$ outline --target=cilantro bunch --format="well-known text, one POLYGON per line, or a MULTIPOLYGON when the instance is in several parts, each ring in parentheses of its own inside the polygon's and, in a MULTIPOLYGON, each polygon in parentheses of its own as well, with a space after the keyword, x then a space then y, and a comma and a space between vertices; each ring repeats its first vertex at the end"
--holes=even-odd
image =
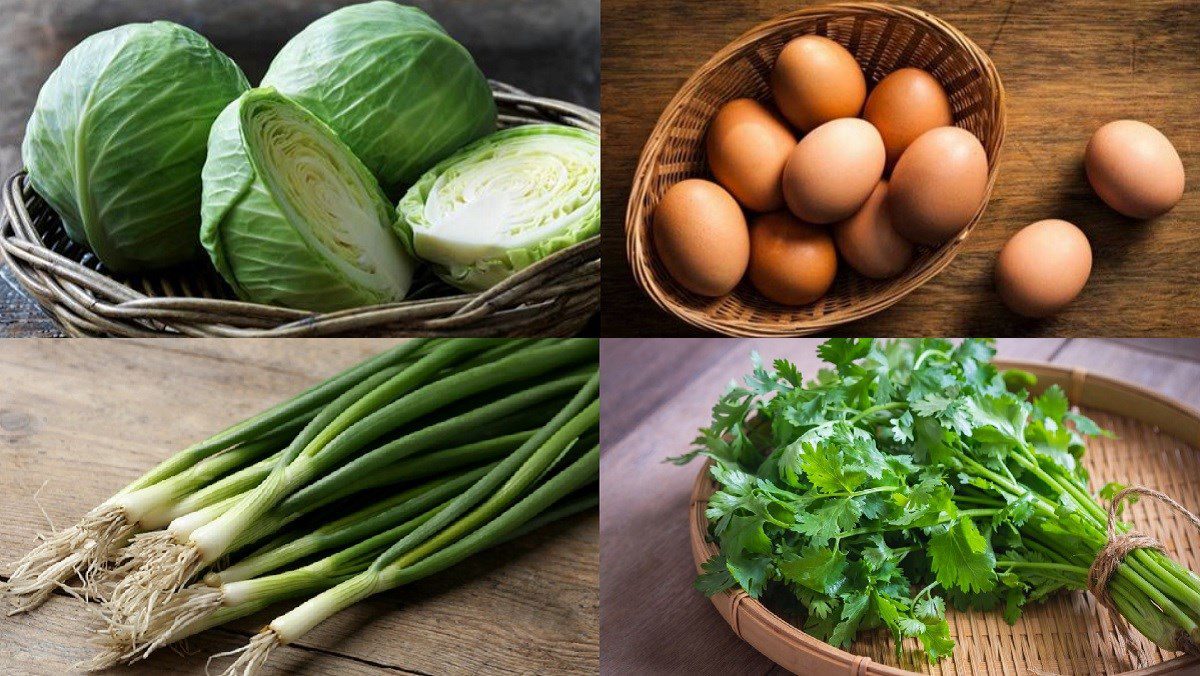
MULTIPOLYGON (((847 647, 859 632, 882 627, 890 631, 900 652, 904 638, 916 638, 932 662, 953 651, 944 608, 1001 610, 1009 623, 1016 622, 1023 606, 1063 589, 1085 590, 1089 566, 1106 543, 1106 511, 1088 489, 1088 474, 1081 463, 1086 437, 1111 434, 1071 408, 1063 391, 1055 385, 1033 399, 1025 389, 1036 382, 1031 373, 999 370, 990 363, 995 351, 990 341, 833 339, 819 346, 819 355, 830 365, 806 383, 793 363, 779 359, 768 369, 753 355, 753 369, 741 385, 733 384, 713 408, 711 425, 699 431, 694 452, 671 460, 683 465, 699 454, 713 459, 712 476, 718 486, 707 507, 711 535, 721 552, 706 562, 695 585, 709 596, 738 586, 757 599, 765 594, 798 606, 805 631, 836 646, 847 647)), ((1115 607, 1137 630, 1165 649, 1176 650, 1200 637, 1200 578, 1159 551, 1138 548, 1123 560, 1107 587, 1115 607)), ((1108 500, 1124 486, 1111 482, 1099 492, 1098 498, 1108 500)))

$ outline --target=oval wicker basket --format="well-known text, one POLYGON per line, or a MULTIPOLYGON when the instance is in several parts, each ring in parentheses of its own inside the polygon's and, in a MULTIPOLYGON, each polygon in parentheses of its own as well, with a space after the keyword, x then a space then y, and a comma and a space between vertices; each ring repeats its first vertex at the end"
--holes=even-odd
MULTIPOLYGON (((914 638, 906 640, 901 658, 897 658, 891 636, 881 630, 859 636, 847 652, 810 636, 739 589, 712 597, 714 605, 737 634, 774 662, 804 676, 867 675, 899 676, 913 671, 938 674, 1166 674, 1200 669, 1198 658, 1164 652, 1131 629, 1128 635, 1114 624, 1113 618, 1086 593, 1061 593, 1040 604, 1029 604, 1016 624, 1010 627, 997 612, 946 612, 956 646, 952 657, 932 666, 919 655, 914 638)), ((1056 383, 1066 391, 1072 403, 1117 435, 1117 439, 1090 439, 1085 462, 1095 481, 1119 478, 1130 485, 1143 485, 1165 491, 1193 512, 1200 507, 1200 413, 1149 390, 1119 380, 1053 365, 997 360, 1005 368, 1022 368, 1038 376, 1037 392, 1056 383)), ((1166 543, 1167 553, 1194 570, 1200 569, 1200 536, 1185 518, 1156 501, 1144 500, 1125 512, 1125 518, 1166 543)), ((707 538, 706 504, 715 489, 706 464, 694 484, 689 514, 692 553, 699 573, 701 563, 719 551, 707 538)))
MULTIPOLYGON (((4 212, 0 221, 0 253, 23 286, 67 334, 81 336, 295 336, 376 335, 567 336, 577 333, 600 306, 600 271, 599 236, 551 255, 482 293, 464 293, 443 283, 427 270, 418 276, 406 301, 323 314, 240 301, 206 261, 147 276, 118 276, 107 272, 91 252, 69 240, 56 213, 32 189, 23 171, 8 179, 3 192, 4 212)), ((593 111, 561 101, 531 96, 510 86, 492 82, 501 127, 540 122, 556 122, 600 133, 600 116, 593 111)))
POLYGON ((805 335, 876 313, 895 303, 937 274, 951 261, 982 214, 986 200, 968 226, 954 239, 936 248, 920 247, 908 269, 894 279, 874 281, 852 273, 843 265, 831 290, 824 298, 808 306, 790 307, 772 303, 757 293, 745 280, 728 296, 710 299, 691 293, 674 282, 653 251, 650 217, 666 189, 685 178, 709 176, 704 155, 704 136, 710 120, 723 103, 739 97, 770 98, 769 73, 782 46, 798 35, 816 33, 837 41, 855 55, 871 86, 899 67, 914 66, 932 73, 949 93, 955 122, 978 136, 987 152, 989 168, 988 197, 995 180, 1005 127, 1004 90, 993 63, 983 50, 952 26, 925 12, 905 7, 870 3, 848 3, 809 8, 783 15, 755 27, 718 52, 688 79, 661 115, 645 146, 637 167, 626 213, 626 249, 635 278, 656 304, 694 326, 728 335, 805 335))

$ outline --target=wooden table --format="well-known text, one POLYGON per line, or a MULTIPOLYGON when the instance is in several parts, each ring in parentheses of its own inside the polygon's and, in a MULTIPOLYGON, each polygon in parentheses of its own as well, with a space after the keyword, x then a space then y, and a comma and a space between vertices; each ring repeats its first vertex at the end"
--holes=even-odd
MULTIPOLYGON (((601 531, 602 672, 608 674, 786 674, 733 633, 710 602, 690 586, 696 574, 688 539, 688 498, 701 462, 680 468, 662 459, 688 450, 697 429, 708 422, 711 407, 730 379, 742 377, 749 369, 749 353, 756 349, 766 361, 781 356, 793 359, 807 376, 817 368, 816 341, 810 339, 784 340, 683 339, 663 340, 610 339, 603 341, 601 531)), ((1000 341, 999 356, 1077 366, 1137 383, 1200 409, 1200 340, 1163 341, 1147 340, 1114 341, 1041 339, 1000 341)))
MULTIPOLYGON (((1007 133, 998 180, 986 213, 957 258, 939 276, 890 309, 839 329, 841 333, 863 335, 1185 335, 1200 325, 1199 265, 1200 177, 1200 32, 1200 4, 1190 0, 1093 0, 981 2, 913 0, 907 3, 927 10, 954 24, 990 54, 1008 91, 1007 133), (1159 128, 1173 141, 1188 171, 1188 193, 1174 211, 1150 223, 1136 223, 1110 210, 1089 190, 1080 163, 1089 135, 1104 122, 1125 117, 1138 118, 1159 128), (1089 285, 1068 309, 1050 320, 1023 320, 1005 309, 992 288, 992 271, 998 250, 1020 227, 1044 218, 1062 218, 1081 226, 1092 243, 1095 263, 1089 285)), ((643 145, 666 104, 689 75, 721 47, 761 21, 800 5, 784 0, 725 0, 721 2, 606 0, 602 4, 602 109, 604 114, 603 219, 605 269, 603 319, 605 336, 700 335, 698 331, 658 309, 634 282, 625 257, 624 212, 635 165, 643 145)))
MULTIPOLYGON (((34 532, 46 529, 46 517, 61 529, 170 452, 262 409, 393 342, 374 340, 220 340, 149 341, 49 340, 5 341, 0 357, 0 578, 12 570, 11 563, 31 547, 34 532)), ((297 643, 279 651, 268 673, 351 674, 470 674, 487 672, 596 673, 598 661, 598 515, 585 514, 471 558, 449 570, 410 587, 373 598, 335 616, 297 643)), ((35 612, 17 617, 0 617, 0 674, 62 674, 91 653, 85 631, 91 620, 78 601, 59 595, 35 612)), ((268 612, 195 637, 189 644, 196 654, 184 657, 165 649, 138 667, 115 673, 203 674, 206 655, 237 648, 277 613, 268 612)))

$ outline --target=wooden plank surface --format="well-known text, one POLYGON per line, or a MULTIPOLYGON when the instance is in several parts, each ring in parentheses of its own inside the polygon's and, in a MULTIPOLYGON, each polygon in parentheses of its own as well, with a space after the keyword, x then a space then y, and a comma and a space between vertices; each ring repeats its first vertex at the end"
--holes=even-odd
MULTIPOLYGON (((1200 4, 1190 0, 1092 0, 983 2, 912 0, 908 4, 930 11, 953 24, 989 52, 1008 91, 1007 133, 998 180, 986 213, 957 258, 940 275, 889 310, 832 332, 848 335, 1002 335, 1087 336, 1188 335, 1200 322, 1197 288, 1200 241, 1193 232, 1200 215, 1200 118, 1195 113, 1200 94, 1200 4), (1174 143, 1186 166, 1188 191, 1174 211, 1149 223, 1136 223, 1111 211, 1093 195, 1082 174, 1081 159, 1089 135, 1104 122, 1125 117, 1139 118, 1161 129, 1174 143), (1043 218, 1064 218, 1082 227, 1092 243, 1095 262, 1091 280, 1079 298, 1057 318, 1025 320, 1004 309, 992 287, 992 272, 998 248, 1021 227, 1043 218)), ((801 5, 783 0, 727 0, 722 2, 606 0, 602 3, 602 107, 604 115, 603 182, 604 281, 603 332, 611 336, 698 335, 697 331, 657 309, 634 282, 624 252, 624 212, 637 158, 661 111, 689 75, 721 47, 761 21, 801 5)))
MULTIPOLYGON (((806 375, 817 369, 816 340, 609 340, 602 342, 604 416, 600 521, 602 556, 601 591, 602 672, 608 674, 645 673, 674 674, 785 674, 735 635, 709 602, 690 586, 695 575, 687 528, 688 500, 699 462, 682 468, 662 461, 665 457, 687 451, 697 428, 708 423, 710 406, 731 379, 743 376, 749 368, 748 353, 754 348, 765 359, 782 356, 792 359, 806 375), (657 377, 680 384, 665 398, 639 386, 657 377), (615 428, 609 409, 629 406, 637 411, 615 428), (720 351, 707 343, 725 346, 720 351)), ((1102 340, 1010 340, 998 342, 999 356, 1075 366, 1135 382, 1200 409, 1200 351, 1185 341, 1151 343, 1102 340)))
MULTIPOLYGON (((101 340, 46 340, 0 341, 0 577, 11 571, 11 563, 30 547, 34 532, 46 529, 46 518, 61 529, 169 453, 258 411, 395 342, 386 340, 178 340, 161 341, 101 340)), ((454 568, 405 589, 375 597, 336 616, 279 654, 268 673, 357 674, 463 674, 509 672, 595 673, 599 659, 598 612, 598 515, 585 514, 472 558, 454 568)), ((84 629, 90 619, 78 601, 57 596, 35 613, 0 619, 0 674, 60 674, 91 653, 84 629)), ((203 673, 205 656, 237 647, 286 606, 195 637, 188 645, 195 654, 183 657, 165 649, 141 666, 114 673, 203 673)))

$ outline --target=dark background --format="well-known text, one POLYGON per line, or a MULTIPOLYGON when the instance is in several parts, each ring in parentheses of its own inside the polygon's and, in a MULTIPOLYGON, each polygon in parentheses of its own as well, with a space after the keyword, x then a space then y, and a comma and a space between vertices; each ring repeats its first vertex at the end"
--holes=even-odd
MULTIPOLYGON (((278 48, 313 20, 354 0, 0 0, 0 176, 6 177, 21 167, 20 146, 26 123, 40 87, 67 50, 87 36, 124 23, 165 19, 184 24, 201 33, 240 65, 252 83, 259 81, 278 48)), ((427 11, 470 51, 486 75, 537 94, 599 108, 599 0, 405 0, 427 11)), ((10 273, 0 265, 0 303, 0 337, 62 335, 29 298, 17 289, 10 273)))
MULTIPOLYGON (((906 0, 901 3, 925 10, 954 25, 990 55, 1007 91, 1007 130, 996 184, 986 210, 958 255, 944 271, 891 308, 828 332, 839 335, 894 336, 1188 336, 1200 325, 1200 115, 1200 1, 1187 0, 906 0), (1123 118, 1139 119, 1158 128, 1173 142, 1183 161, 1188 183, 1183 200, 1170 213, 1146 223, 1124 218, 1101 203, 1085 181, 1081 161, 1088 138, 1102 123, 1123 118), (1081 295, 1060 315, 1040 320, 1024 319, 1006 310, 992 287, 995 259, 1006 239, 1031 222, 1050 218, 1066 219, 1082 229, 1093 245, 1093 273, 1081 295)), ((632 278, 625 254, 624 214, 636 162, 660 114, 688 77, 719 49, 759 23, 786 12, 824 3, 789 0, 656 0, 603 0, 602 101, 604 116, 603 191, 603 335, 608 336, 689 336, 701 333, 657 308, 632 278)))

